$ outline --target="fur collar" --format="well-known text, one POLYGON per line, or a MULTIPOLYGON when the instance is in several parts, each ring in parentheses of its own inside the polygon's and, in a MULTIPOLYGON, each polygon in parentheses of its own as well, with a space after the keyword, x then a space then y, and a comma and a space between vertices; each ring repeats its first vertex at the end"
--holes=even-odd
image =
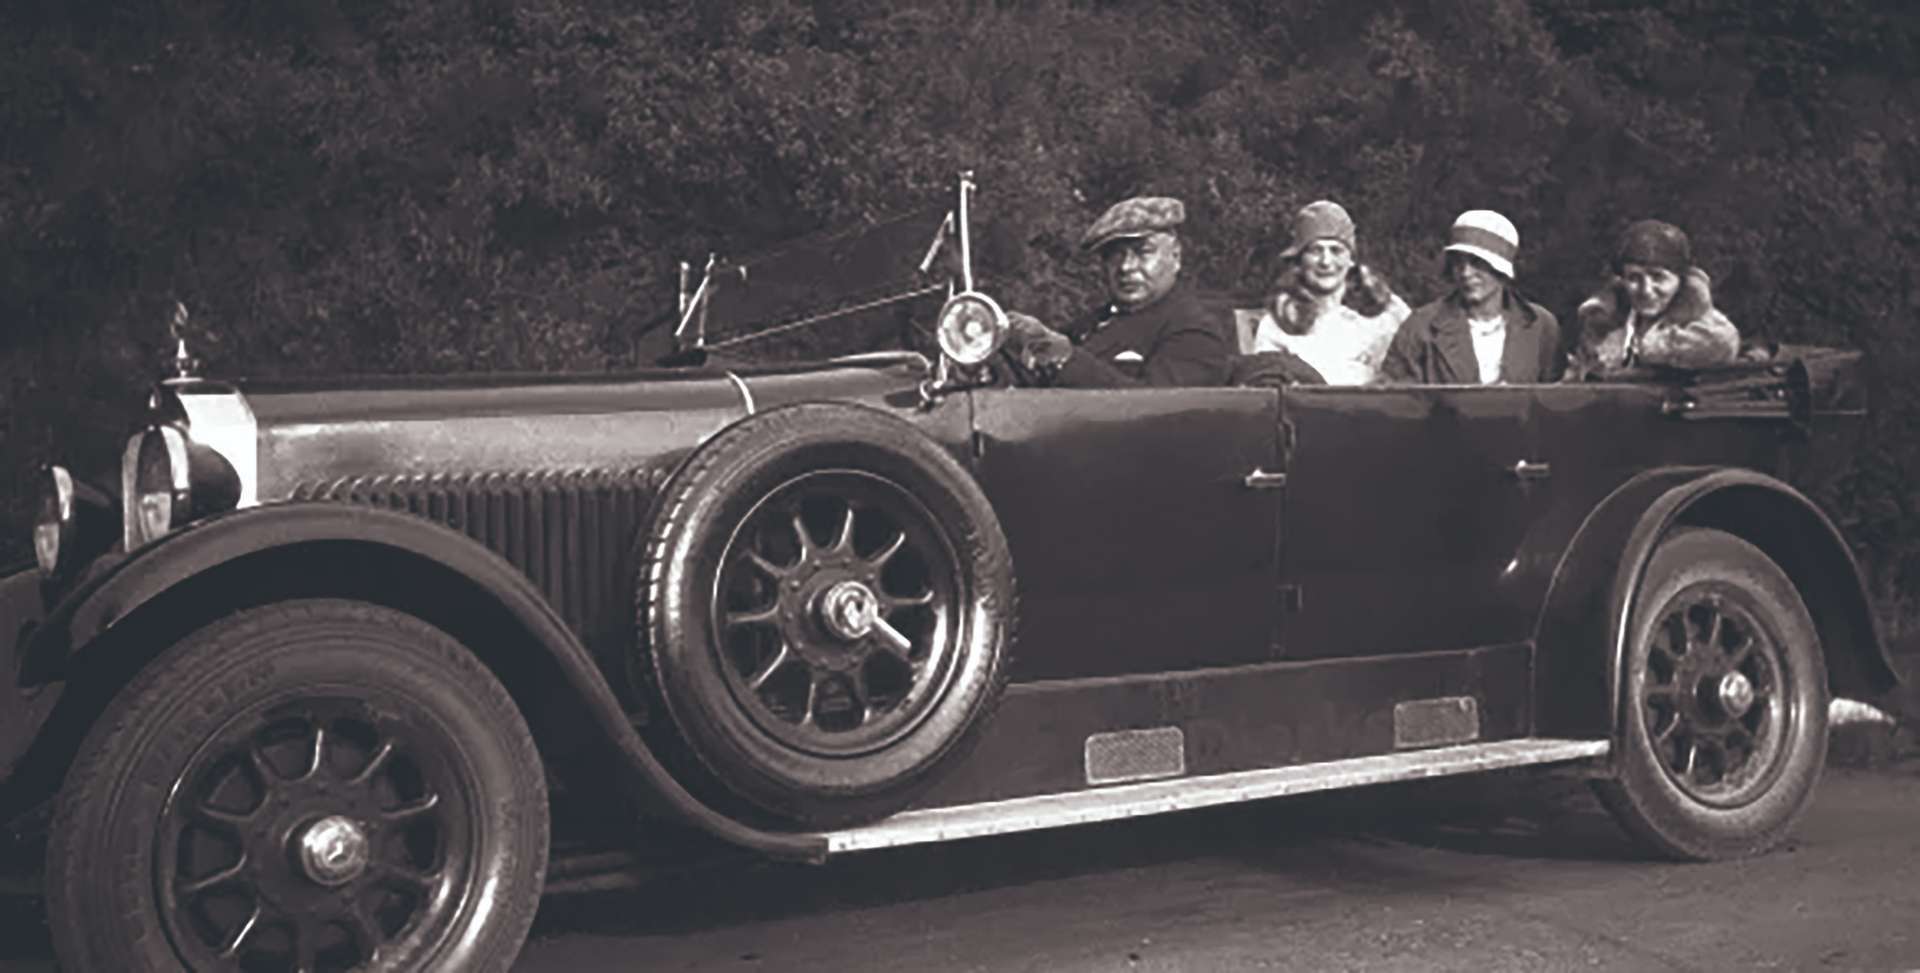
MULTIPOLYGON (((1579 306, 1577 316, 1583 334, 1592 341, 1625 325, 1631 307, 1624 280, 1616 276, 1609 279, 1606 285, 1579 306)), ((1713 312, 1710 279, 1706 272, 1697 267, 1688 267, 1682 276, 1682 285, 1666 309, 1654 319, 1638 322, 1637 331, 1644 332, 1665 323, 1687 323, 1700 320, 1713 312)))

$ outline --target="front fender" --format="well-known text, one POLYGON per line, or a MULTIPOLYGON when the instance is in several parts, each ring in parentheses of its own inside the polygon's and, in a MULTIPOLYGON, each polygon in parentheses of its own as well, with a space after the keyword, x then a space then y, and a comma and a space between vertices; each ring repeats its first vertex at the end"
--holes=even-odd
POLYGON ((33 638, 30 652, 43 665, 52 665, 56 654, 82 670, 109 664, 111 660, 90 658, 94 646, 123 644, 111 636, 135 619, 166 614, 169 595, 226 567, 258 563, 299 564, 299 560, 267 560, 263 556, 279 552, 350 547, 422 561, 478 590, 489 604, 505 612, 519 630, 514 641, 541 653, 579 704, 575 712, 610 742, 660 810, 736 844, 786 859, 823 860, 825 843, 817 838, 775 834, 744 827, 701 804, 667 773, 636 732, 592 656, 528 578, 492 550, 458 532, 413 515, 350 503, 293 502, 254 507, 201 522, 145 547, 68 597, 33 638))
POLYGON ((1643 472, 1615 490, 1590 513, 1557 565, 1536 630, 1536 732, 1546 736, 1603 737, 1612 734, 1618 715, 1620 676, 1627 649, 1628 618, 1645 566, 1659 540, 1676 524, 1715 527, 1749 540, 1780 565, 1799 590, 1821 636, 1835 692, 1870 693, 1889 689, 1898 682, 1886 652, 1858 564, 1839 532, 1817 506, 1788 484, 1748 469, 1711 467, 1672 467, 1643 472))
MULTIPOLYGON (((17 684, 24 669, 26 648, 44 620, 44 601, 40 573, 29 563, 0 572, 0 640, 0 677, 6 680, 6 692, 0 696, 0 782, 6 779, 39 730, 58 698, 58 693, 45 691, 44 687, 17 684)), ((0 807, 0 820, 6 816, 5 808, 0 807)))

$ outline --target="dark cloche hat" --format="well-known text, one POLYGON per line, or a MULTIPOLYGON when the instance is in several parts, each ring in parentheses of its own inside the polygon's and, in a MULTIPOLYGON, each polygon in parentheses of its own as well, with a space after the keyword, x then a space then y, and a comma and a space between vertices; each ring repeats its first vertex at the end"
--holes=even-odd
POLYGON ((1677 272, 1683 272, 1692 265, 1689 241, 1685 233, 1675 226, 1656 220, 1642 220, 1629 225, 1623 233, 1619 243, 1613 267, 1615 273, 1619 273, 1627 263, 1661 267, 1677 272))
POLYGON ((1134 197, 1115 204, 1088 228, 1081 239, 1081 247, 1086 250, 1096 250, 1115 239, 1141 237, 1160 231, 1170 230, 1183 222, 1186 214, 1183 203, 1177 199, 1166 197, 1134 197))

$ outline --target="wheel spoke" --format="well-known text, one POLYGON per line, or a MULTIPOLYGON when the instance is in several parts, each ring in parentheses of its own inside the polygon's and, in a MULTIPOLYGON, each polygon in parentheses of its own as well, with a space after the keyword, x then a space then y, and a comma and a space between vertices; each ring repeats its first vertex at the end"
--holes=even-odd
POLYGON ((819 672, 813 672, 809 681, 805 711, 800 722, 801 727, 811 728, 816 727, 816 707, 819 700, 821 687, 824 681, 824 675, 819 672))
POLYGON ((931 589, 914 595, 898 596, 883 592, 878 594, 888 610, 906 607, 911 607, 928 605, 933 603, 936 597, 935 592, 931 589))
POLYGON ((839 552, 848 552, 852 551, 856 519, 856 510, 850 502, 846 507, 838 535, 831 546, 832 550, 839 552))
POLYGON ((784 639, 777 652, 754 673, 749 678, 749 688, 757 693, 773 675, 794 657, 784 639))
POLYGON ((308 915, 297 918, 294 925, 294 970, 298 973, 315 973, 318 963, 318 944, 321 926, 312 916, 308 915))
POLYGON ((400 886, 417 893, 424 893, 432 889, 436 877, 431 874, 387 862, 373 867, 371 876, 376 883, 391 886, 400 886))
POLYGON ((222 958, 231 958, 237 955, 261 919, 263 911, 263 904, 256 900, 249 914, 222 946, 221 954, 222 958))
POLYGON ((254 770, 260 777, 262 784, 270 789, 275 783, 284 780, 271 762, 262 746, 256 741, 249 748, 249 759, 254 770))
POLYGON ((313 742, 313 748, 309 764, 299 779, 311 779, 320 771, 324 763, 326 742, 326 731, 323 725, 316 724, 313 742))
POLYGON ((784 579, 787 574, 786 570, 768 560, 756 551, 749 549, 743 549, 742 554, 747 561, 770 580, 777 581, 784 579))
POLYGON ((726 623, 729 628, 757 625, 769 625, 777 623, 779 616, 779 606, 777 601, 764 608, 741 612, 729 613, 726 618, 726 623))
POLYGON ((799 545, 800 563, 805 564, 813 558, 816 548, 800 511, 796 509, 791 517, 791 525, 799 545))
POLYGON ((187 815, 197 823, 217 828, 237 834, 243 833, 251 820, 253 812, 236 812, 212 806, 200 800, 187 805, 187 815))
POLYGON ((1680 774, 1688 780, 1693 780, 1700 750, 1700 744, 1697 738, 1688 740, 1685 761, 1680 774))
POLYGON ((348 783, 355 785, 363 785, 382 770, 395 752, 395 744, 390 740, 383 740, 366 764, 348 783))
POLYGON ((247 851, 243 848, 237 861, 231 865, 198 879, 177 881, 176 886, 177 892, 182 896, 191 897, 217 886, 237 883, 247 871, 249 860, 247 851))
POLYGON ((377 950, 383 938, 378 924, 364 902, 357 897, 349 901, 342 917, 349 933, 359 947, 362 956, 371 957, 377 950))
POLYGON ((1724 621, 1724 616, 1717 604, 1709 603, 1705 607, 1711 614, 1711 620, 1702 645, 1716 651, 1721 651, 1720 643, 1724 621))
POLYGON ((1652 740, 1653 744, 1657 746, 1665 744, 1674 734, 1681 724, 1677 714, 1669 714, 1670 718, 1665 721, 1665 725, 1654 734, 1652 740))
POLYGON ((891 558, 897 554, 904 546, 907 538, 905 532, 901 531, 893 539, 867 559, 869 563, 876 572, 884 568, 891 558))
POLYGON ((874 716, 874 710, 864 676, 864 669, 847 680, 851 686, 853 694, 860 707, 861 714, 858 725, 863 726, 874 716))
POLYGON ((441 803, 438 793, 430 793, 425 796, 391 809, 385 809, 380 813, 384 823, 390 825, 401 824, 428 813, 435 809, 441 803))
POLYGON ((1728 659, 1726 667, 1729 671, 1739 670, 1752 655, 1756 642, 1754 636, 1749 632, 1745 632, 1739 644, 1728 653, 1728 659))
POLYGON ((1671 660, 1685 654, 1688 650, 1690 637, 1687 621, 1683 613, 1676 613, 1668 618, 1660 627, 1660 634, 1664 636, 1663 644, 1656 642, 1652 650, 1661 654, 1671 660))

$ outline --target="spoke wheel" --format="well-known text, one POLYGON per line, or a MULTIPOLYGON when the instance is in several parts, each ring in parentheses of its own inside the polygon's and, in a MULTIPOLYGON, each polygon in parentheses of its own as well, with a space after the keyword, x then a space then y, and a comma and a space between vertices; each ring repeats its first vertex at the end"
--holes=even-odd
POLYGON ((323 971, 440 969, 506 970, 537 908, 548 846, 544 779, 526 725, 504 689, 461 645, 411 616, 359 603, 310 600, 243 612, 196 633, 158 658, 118 696, 90 735, 59 802, 48 858, 49 915, 64 965, 76 970, 323 971), (133 863, 151 878, 129 882, 133 863))
POLYGON ((357 699, 305 699, 243 721, 203 749, 171 795, 161 817, 157 885, 168 930, 197 968, 233 963, 241 969, 346 970, 361 966, 411 932, 444 926, 459 903, 458 890, 471 868, 470 796, 444 757, 445 744, 417 728, 379 718, 357 699))
POLYGON ((1648 563, 1634 605, 1621 677, 1622 704, 1611 779, 1595 782, 1601 798, 1624 828, 1664 854, 1689 860, 1734 857, 1761 852, 1782 840, 1809 801, 1825 761, 1827 689, 1818 635, 1795 586, 1765 554, 1740 538, 1717 530, 1684 527, 1663 540, 1648 563))
POLYGON ((1738 593, 1721 582, 1704 582, 1677 595, 1651 634, 1641 691, 1642 717, 1656 760, 1678 788, 1697 801, 1718 807, 1738 807, 1761 795, 1780 771, 1792 701, 1785 697, 1784 661, 1771 633, 1742 605, 1738 593))
POLYGON ((895 484, 854 470, 807 474, 773 492, 747 518, 724 556, 714 595, 716 646, 729 687, 760 729, 797 750, 822 757, 858 755, 892 743, 917 726, 944 687, 956 649, 955 608, 959 594, 957 558, 925 508, 895 484))
POLYGON ((721 433, 694 455, 664 491, 642 555, 640 627, 648 650, 635 656, 637 688, 660 699, 673 719, 653 722, 644 732, 704 800, 750 816, 767 813, 809 826, 836 826, 879 817, 906 804, 967 748, 999 695, 1012 633, 1013 574, 1010 554, 990 507, 969 474, 950 454, 908 423, 876 410, 840 404, 808 404, 761 413, 721 433))

